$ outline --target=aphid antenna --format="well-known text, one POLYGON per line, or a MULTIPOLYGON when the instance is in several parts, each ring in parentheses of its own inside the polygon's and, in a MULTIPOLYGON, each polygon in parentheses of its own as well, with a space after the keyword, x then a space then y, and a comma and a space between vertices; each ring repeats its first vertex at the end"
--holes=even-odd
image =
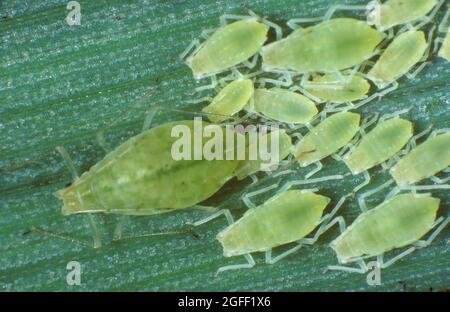
MULTIPOLYGON (((317 104, 326 103, 326 102, 316 97, 306 90, 300 86, 295 85, 288 89, 291 91, 295 92, 297 91, 304 95, 317 104)), ((292 82, 291 83, 292 85, 292 82)))
POLYGON ((368 209, 365 200, 368 197, 372 196, 372 195, 377 193, 393 184, 394 182, 394 180, 390 179, 377 187, 367 191, 363 193, 357 197, 358 205, 360 209, 362 212, 366 212, 368 209))
POLYGON ((385 114, 381 116, 377 124, 381 123, 387 120, 399 117, 399 116, 407 113, 414 107, 412 106, 409 107, 405 109, 399 110, 392 113, 385 114))

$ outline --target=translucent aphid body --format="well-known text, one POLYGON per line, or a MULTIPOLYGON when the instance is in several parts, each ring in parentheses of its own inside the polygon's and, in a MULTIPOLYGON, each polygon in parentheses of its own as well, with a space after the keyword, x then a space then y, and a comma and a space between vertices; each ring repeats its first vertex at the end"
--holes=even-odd
MULTIPOLYGON (((273 165, 277 164, 270 164, 269 160, 264 161, 261 159, 250 160, 249 154, 247 155, 246 160, 242 161, 238 166, 236 170, 235 174, 238 180, 241 180, 254 173, 261 170, 264 166, 273 165)), ((277 130, 278 148, 278 160, 280 161, 287 157, 290 153, 292 146, 291 137, 283 130, 277 130)), ((271 140, 273 136, 273 131, 268 133, 264 134, 265 138, 258 139, 259 142, 267 142, 268 147, 271 147, 271 140)), ((258 146, 254 146, 255 150, 257 150, 258 146)), ((251 147, 247 146, 247 150, 251 147)), ((254 143, 257 145, 257 142, 254 143)))
POLYGON ((340 263, 347 263, 364 257, 377 256, 396 248, 400 248, 414 243, 422 237, 434 227, 440 200, 429 196, 419 196, 412 194, 402 194, 394 197, 374 208, 364 213, 360 214, 356 220, 338 237, 329 245, 336 253, 340 263))
MULTIPOLYGON (((359 76, 353 76, 348 84, 344 84, 342 88, 314 88, 314 83, 322 84, 335 82, 339 79, 336 74, 327 74, 323 75, 318 75, 313 78, 311 82, 313 82, 307 87, 304 89, 317 98, 321 100, 326 102, 341 103, 350 102, 358 100, 365 98, 370 89, 370 85, 367 80, 359 76)), ((349 77, 344 76, 344 80, 349 77)))
POLYGON ((280 70, 292 70, 300 73, 319 72, 334 72, 354 66, 361 63, 372 56, 374 49, 383 39, 384 35, 371 27, 365 22, 349 18, 338 18, 322 22, 314 26, 296 30, 284 39, 265 46, 260 50, 263 58, 263 66, 280 70))
POLYGON ((231 178, 239 162, 238 160, 175 160, 171 154, 172 144, 179 138, 171 137, 171 131, 175 125, 185 125, 194 132, 193 121, 178 121, 164 124, 146 131, 130 139, 106 155, 104 159, 99 162, 86 172, 70 186, 57 192, 64 202, 62 210, 63 214, 90 213, 98 212, 134 215, 141 215, 154 214, 179 209, 187 208, 209 197, 222 187, 225 182, 231 178))
POLYGON ((432 176, 450 166, 450 132, 444 134, 438 135, 429 139, 415 148, 398 162, 390 171, 391 175, 399 186, 405 186, 413 184, 421 180, 432 176))
POLYGON ((383 122, 378 125, 371 131, 363 136, 359 144, 354 148, 352 152, 344 157, 344 161, 354 175, 358 174, 375 166, 387 160, 398 152, 401 148, 405 146, 413 134, 411 122, 400 118, 394 118, 383 122))
POLYGON ((421 60, 428 46, 423 32, 412 30, 403 33, 396 37, 390 45, 386 49, 366 76, 378 85, 386 85, 394 81, 405 74, 416 64, 421 60))
POLYGON ((409 23, 424 17, 429 13, 438 2, 438 0, 389 0, 381 4, 377 1, 373 2, 377 5, 373 5, 374 10, 368 16, 368 23, 375 25, 382 31, 384 31, 398 25, 409 23))
POLYGON ((249 79, 237 79, 225 86, 214 98, 210 104, 202 109, 202 111, 208 114, 208 118, 213 122, 220 122, 237 113, 243 109, 253 95, 254 91, 253 82, 249 79))
POLYGON ((221 72, 245 61, 258 52, 266 40, 269 27, 262 23, 258 22, 256 18, 249 18, 234 22, 220 28, 210 36, 196 53, 187 59, 188 64, 192 70, 195 78, 199 78, 221 72))
POLYGON ((312 119, 318 112, 316 105, 308 98, 298 93, 278 88, 274 88, 270 89, 255 89, 253 110, 274 120, 294 124, 299 123, 304 124, 312 120, 312 119))
POLYGON ((347 112, 341 112, 328 117, 312 129, 311 129, 309 133, 302 138, 295 148, 294 155, 302 167, 303 167, 320 160, 334 153, 349 142, 355 135, 359 129, 360 115, 355 113, 347 112))
POLYGON ((324 210, 330 201, 330 198, 310 192, 304 192, 297 190, 289 190, 274 197, 258 207, 252 208, 246 212, 242 218, 229 226, 218 234, 217 238, 223 247, 223 253, 225 257, 242 255, 255 252, 267 251, 274 247, 300 240, 313 231, 319 225, 324 210))

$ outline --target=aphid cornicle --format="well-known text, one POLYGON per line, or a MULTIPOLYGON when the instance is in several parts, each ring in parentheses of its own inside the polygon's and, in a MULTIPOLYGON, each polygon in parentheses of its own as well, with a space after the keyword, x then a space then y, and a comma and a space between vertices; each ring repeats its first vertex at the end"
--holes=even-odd
POLYGON ((332 218, 346 198, 341 199, 336 205, 331 212, 323 216, 323 212, 330 201, 329 198, 309 191, 287 190, 276 195, 261 205, 248 210, 238 221, 234 222, 232 216, 228 210, 221 210, 210 217, 194 223, 195 226, 203 224, 223 214, 227 217, 229 226, 219 233, 216 237, 223 246, 223 253, 225 257, 244 255, 248 263, 222 267, 218 269, 217 274, 224 271, 254 267, 255 263, 250 253, 257 252, 266 252, 266 263, 272 264, 300 249, 303 244, 314 244, 324 232, 337 223, 342 227, 343 217, 332 218), (272 259, 272 248, 297 241, 296 246, 272 259), (319 225, 321 225, 312 238, 304 238, 319 225))
POLYGON ((426 178, 428 178, 445 169, 450 165, 450 132, 430 138, 415 148, 400 160, 390 171, 391 174, 399 187, 409 186, 426 178))
MULTIPOLYGON (((57 192, 64 202, 62 213, 66 215, 81 213, 94 213, 98 212, 133 215, 147 215, 177 210, 187 208, 209 197, 222 187, 225 182, 231 178, 239 162, 238 160, 202 160, 174 160, 171 153, 172 146, 177 138, 170 135, 176 125, 185 125, 194 132, 194 121, 178 121, 161 125, 146 131, 130 139, 106 155, 104 159, 99 162, 86 172, 70 186, 57 192)), ((205 128, 209 123, 202 123, 205 128)))
POLYGON ((335 72, 358 65, 372 56, 376 46, 382 41, 384 35, 371 27, 364 22, 349 18, 337 18, 320 23, 314 26, 298 29, 284 39, 280 40, 263 47, 260 52, 263 58, 263 69, 271 69, 292 71, 300 73, 320 72, 324 73, 331 72, 335 72))
POLYGON ((436 220, 436 216, 440 200, 425 194, 402 194, 394 197, 374 208, 361 214, 357 218, 341 235, 331 242, 330 246, 336 253, 339 262, 343 264, 358 261, 360 268, 331 265, 327 269, 336 270, 341 270, 349 272, 365 273, 368 269, 363 260, 365 258, 377 256, 378 268, 385 268, 389 266, 416 249, 429 245, 436 236, 450 221, 450 217, 447 217, 444 222, 442 217, 436 220), (382 256, 385 252, 398 248, 409 246, 413 246, 388 261, 384 262, 382 256), (439 225, 427 240, 420 240, 423 236, 438 225, 439 225))
POLYGON ((269 118, 278 121, 291 124, 304 124, 312 120, 312 119, 318 112, 316 105, 308 98, 298 93, 283 89, 277 88, 272 88, 270 89, 256 89, 254 96, 254 105, 252 108, 255 112, 260 113, 269 118))
POLYGON ((263 23, 259 22, 256 17, 252 17, 231 23, 215 31, 192 55, 188 57, 186 61, 188 65, 192 70, 194 77, 197 79, 214 74, 219 73, 247 60, 258 52, 266 40, 269 27, 263 23))
POLYGON ((253 95, 254 91, 253 82, 249 79, 236 79, 224 87, 214 98, 210 104, 202 109, 203 112, 208 114, 208 118, 213 122, 220 122, 237 113, 245 107, 253 95))
POLYGON ((310 130, 310 132, 299 141, 295 148, 294 155, 301 166, 304 167, 316 162, 332 154, 349 142, 355 135, 359 129, 360 115, 355 113, 347 112, 342 112, 333 115, 327 118, 310 130))

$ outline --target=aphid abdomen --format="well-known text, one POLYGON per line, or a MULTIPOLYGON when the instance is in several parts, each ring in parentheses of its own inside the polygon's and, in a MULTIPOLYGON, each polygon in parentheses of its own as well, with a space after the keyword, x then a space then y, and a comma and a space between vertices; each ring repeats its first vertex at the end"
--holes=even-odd
MULTIPOLYGON (((313 88, 315 82, 321 84, 339 81, 339 77, 335 74, 325 74, 327 75, 318 76, 314 77, 312 81, 311 87, 306 87, 305 89, 314 96, 324 101, 335 103, 339 103, 350 102, 364 98, 370 89, 370 85, 367 80, 359 76, 354 76, 350 82, 350 83, 344 85, 342 89, 338 88, 335 89, 331 88, 313 88)), ((348 76, 343 76, 347 79, 348 79, 348 76)))
POLYGON ((435 220, 440 200, 429 196, 419 196, 412 194, 403 194, 394 197, 373 209, 362 214, 337 238, 330 245, 337 254, 339 260, 344 263, 353 258, 364 256, 376 256, 393 249, 406 246, 418 240, 426 234, 432 227, 435 220))
POLYGON ((408 141, 412 135, 412 122, 398 118, 394 118, 381 123, 371 131, 365 135, 364 135, 359 144, 349 155, 343 159, 353 174, 357 174, 373 167, 387 160, 398 152, 408 141))
POLYGON ((450 133, 446 133, 429 139, 415 148, 398 162, 390 171, 391 175, 399 186, 404 186, 416 183, 421 180, 432 176, 450 165, 450 133))
POLYGON ((308 122, 316 115, 318 111, 315 104, 306 97, 298 93, 278 88, 274 88, 270 89, 256 89, 254 97, 254 110, 272 119, 283 122, 290 123, 301 123, 303 124, 308 122))
POLYGON ((208 118, 213 122, 220 122, 235 114, 243 109, 253 95, 254 92, 253 83, 250 79, 237 79, 225 86, 213 100, 210 104, 202 109, 202 111, 208 114, 208 118))
POLYGON ((70 214, 88 212, 100 212, 137 215, 146 214, 152 214, 173 209, 181 209, 189 207, 211 196, 231 177, 239 161, 235 160, 174 160, 171 152, 172 144, 179 138, 171 137, 172 128, 177 125, 187 125, 193 134, 193 121, 166 123, 142 133, 126 142, 110 153, 101 161, 68 188, 61 190, 58 194, 64 201, 63 214, 70 214))
POLYGON ((375 48, 383 39, 384 35, 371 27, 365 22, 349 18, 337 18, 303 29, 299 29, 284 39, 268 45, 262 48, 261 52, 263 59, 263 65, 273 68, 284 70, 293 70, 301 73, 314 72, 333 72, 354 66, 361 63, 372 55, 375 48))
POLYGON ((280 245, 299 240, 309 234, 318 225, 323 212, 330 200, 329 198, 309 192, 304 192, 297 190, 289 190, 273 198, 262 205, 248 210, 241 219, 228 227, 218 234, 217 238, 223 246, 224 252, 224 256, 234 256, 259 251, 264 251, 280 245))
POLYGON ((355 113, 346 112, 342 112, 333 115, 327 118, 309 132, 296 146, 295 155, 301 166, 306 166, 332 154, 349 142, 355 135, 359 128, 360 115, 355 113))
POLYGON ((235 22, 217 30, 205 43, 203 47, 197 52, 189 62, 194 75, 197 78, 222 71, 228 68, 238 64, 246 60, 258 52, 266 40, 269 27, 264 24, 257 22, 255 18, 250 18, 235 22))
MULTIPOLYGON (((413 0, 415 1, 407 0, 388 0, 381 5, 380 10, 379 22, 379 26, 382 30, 386 30, 394 26, 404 24, 418 19, 425 16, 436 4, 438 0, 413 0)), ((373 18, 373 22, 376 22, 376 17, 374 14, 373 18)))
POLYGON ((401 34, 388 46, 374 66, 368 73, 368 77, 378 84, 387 84, 406 74, 412 67, 420 61, 427 47, 424 32, 412 30, 401 34))

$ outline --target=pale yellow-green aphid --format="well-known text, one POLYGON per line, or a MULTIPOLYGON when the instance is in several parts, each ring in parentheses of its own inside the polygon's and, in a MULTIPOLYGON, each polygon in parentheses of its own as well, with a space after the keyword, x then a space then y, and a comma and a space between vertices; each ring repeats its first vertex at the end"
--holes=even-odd
POLYGON ((216 30, 192 55, 188 57, 186 61, 188 65, 192 70, 193 74, 196 79, 222 72, 245 61, 257 53, 267 39, 267 35, 269 28, 266 24, 259 22, 256 17, 250 17, 245 19, 231 23, 216 30))
POLYGON ((305 124, 312 120, 313 118, 318 112, 316 105, 308 98, 298 93, 283 89, 277 88, 272 88, 270 89, 256 89, 254 96, 254 105, 253 110, 271 119, 282 122, 292 124, 305 124))
POLYGON ((384 31, 398 25, 405 24, 416 21, 425 23, 430 21, 436 13, 434 10, 428 17, 427 15, 437 4, 441 5, 444 1, 432 0, 388 0, 382 3, 376 0, 369 3, 369 9, 370 11, 367 17, 368 23, 375 26, 382 31, 384 31))
MULTIPOLYGON (((259 156, 256 160, 251 160, 247 152, 246 160, 242 161, 238 166, 235 173, 237 179, 241 180, 264 168, 270 169, 267 166, 270 161, 263 161, 259 156)), ((284 130, 277 130, 276 132, 277 136, 276 137, 278 141, 278 160, 280 161, 287 157, 290 153, 292 147, 291 138, 284 130)), ((262 143, 260 142, 266 142, 267 146, 271 148, 271 141, 274 136, 274 132, 270 132, 261 135, 266 138, 256 140, 258 142, 250 142, 247 147, 247 151, 252 147, 256 150, 260 147, 257 145, 262 143)), ((277 165, 278 163, 274 164, 269 165, 277 165)), ((257 156, 261 154, 259 152, 257 156)), ((270 152, 274 151, 267 151, 270 152)))
POLYGON ((450 222, 450 217, 436 219, 440 200, 425 194, 401 194, 390 199, 378 206, 360 215, 341 235, 331 242, 330 246, 336 253, 338 260, 341 264, 353 262, 358 262, 360 268, 332 265, 327 269, 336 270, 341 270, 349 272, 364 273, 369 270, 363 260, 365 258, 377 256, 377 267, 386 268, 416 249, 428 246, 437 235, 450 222), (383 261, 383 253, 394 249, 411 246, 388 261, 383 261), (419 240, 434 227, 435 231, 425 240, 419 240))
POLYGON ((360 115, 355 113, 347 112, 342 112, 333 115, 327 118, 310 130, 308 134, 303 137, 295 147, 294 156, 302 167, 307 166, 324 158, 334 153, 349 142, 355 135, 359 129, 360 115))
POLYGON ((399 187, 411 185, 424 179, 432 176, 450 166, 450 132, 435 136, 427 140, 415 148, 400 160, 390 171, 391 174, 399 187))
POLYGON ((405 74, 424 57, 424 54, 428 46, 424 33, 421 31, 411 30, 398 35, 393 41, 383 52, 379 59, 371 69, 367 75, 368 78, 375 82, 378 86, 382 87, 393 82, 405 74))
MULTIPOLYGON (((342 103, 351 102, 365 98, 370 89, 370 85, 367 80, 359 76, 353 76, 348 84, 343 84, 341 88, 325 88, 320 86, 339 81, 339 77, 335 74, 327 74, 323 75, 318 75, 314 76, 311 82, 308 86, 305 86, 305 90, 312 95, 322 101, 334 103, 342 103), (319 86, 315 88, 315 84, 319 86)), ((350 79, 349 75, 344 75, 344 79, 350 79)))
POLYGON ((360 64, 372 56, 376 46, 383 40, 384 35, 364 22, 349 18, 339 18, 325 21, 310 27, 298 29, 284 39, 275 42, 265 46, 261 50, 261 54, 263 58, 263 69, 270 70, 292 71, 300 73, 321 72, 336 72, 360 64))
POLYGON ((217 237, 223 248, 223 253, 225 257, 244 255, 248 263, 244 264, 231 265, 219 268, 218 273, 228 270, 240 269, 253 267, 255 263, 250 253, 257 252, 266 252, 266 263, 272 264, 300 249, 305 244, 314 244, 324 232, 337 223, 342 227, 343 217, 332 218, 344 202, 346 198, 342 198, 328 214, 323 215, 324 210, 330 201, 330 198, 308 191, 288 190, 279 193, 261 205, 248 210, 238 221, 234 222, 232 215, 228 210, 222 210, 207 218, 194 223, 195 227, 223 214, 227 218, 229 226, 219 233, 217 237), (272 253, 272 248, 293 242, 297 242, 296 246, 273 258, 272 253), (312 238, 305 237, 319 227, 312 238))
POLYGON ((407 144, 408 140, 412 137, 413 131, 412 123, 410 121, 399 118, 392 118, 379 124, 371 131, 364 135, 356 147, 348 154, 344 157, 344 161, 354 176, 355 175, 367 170, 387 160, 398 152, 407 144))
POLYGON ((254 92, 253 82, 249 79, 236 79, 224 87, 214 98, 210 104, 202 109, 204 113, 208 114, 208 118, 213 122, 219 122, 229 118, 243 109, 252 97, 254 92))

